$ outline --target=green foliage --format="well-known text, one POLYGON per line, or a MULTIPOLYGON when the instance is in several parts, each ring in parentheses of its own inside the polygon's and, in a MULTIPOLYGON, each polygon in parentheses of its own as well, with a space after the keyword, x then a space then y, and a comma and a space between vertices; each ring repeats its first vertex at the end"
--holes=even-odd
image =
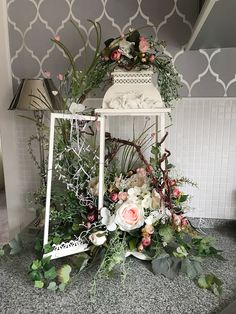
POLYGON ((4 256, 5 252, 3 247, 0 247, 0 257, 3 256, 4 256))
POLYGON ((68 265, 63 265, 58 271, 56 268, 52 263, 50 259, 51 259, 49 255, 48 257, 34 260, 31 264, 28 271, 29 276, 34 283, 35 287, 40 289, 44 287, 50 290, 56 291, 57 290, 64 290, 66 285, 68 284, 70 277, 71 267, 68 265), (60 284, 64 284, 61 287, 60 284))
POLYGON ((197 281, 199 287, 202 288, 207 289, 211 291, 217 296, 219 296, 222 292, 222 281, 213 274, 210 273, 210 274, 200 276, 197 281))
POLYGON ((182 260, 181 265, 181 272, 185 273, 190 279, 194 279, 195 278, 202 273, 202 269, 201 265, 199 261, 193 259, 193 260, 186 258, 182 260))
POLYGON ((159 232, 158 230, 160 236, 161 236, 162 241, 168 243, 172 240, 174 234, 174 230, 173 229, 170 225, 166 224, 161 224, 159 228, 159 232))
POLYGON ((34 287, 37 288, 42 289, 44 286, 44 282, 40 280, 36 280, 35 282, 34 280, 34 287))
POLYGON ((176 258, 175 257, 170 255, 167 253, 162 253, 161 255, 156 258, 152 260, 152 269, 155 275, 156 274, 161 274, 165 276, 170 279, 174 279, 178 274, 180 270, 181 265, 181 261, 176 258))

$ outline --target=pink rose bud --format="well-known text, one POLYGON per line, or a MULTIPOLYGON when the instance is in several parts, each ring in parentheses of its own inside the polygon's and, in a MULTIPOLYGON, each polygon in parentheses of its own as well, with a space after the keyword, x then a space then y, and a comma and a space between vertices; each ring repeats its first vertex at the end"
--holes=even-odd
POLYGON ((90 222, 87 222, 86 226, 88 230, 89 229, 90 229, 92 225, 90 222))
POLYGON ((118 194, 117 193, 113 193, 110 195, 110 199, 114 202, 116 202, 118 199, 118 194))
POLYGON ((43 74, 46 79, 49 79, 51 76, 51 72, 47 71, 44 71, 43 74))
POLYGON ((128 197, 128 193, 126 192, 119 192, 118 197, 119 200, 126 201, 128 197))
POLYGON ((95 215, 94 214, 91 214, 87 215, 87 220, 91 223, 95 221, 96 219, 95 215))
POLYGON ((57 76, 57 79, 61 81, 63 80, 63 75, 59 73, 57 76))
POLYGON ((154 63, 155 59, 155 55, 151 54, 153 55, 150 55, 149 60, 151 63, 154 63))
POLYGON ((149 48, 149 44, 146 38, 141 36, 140 39, 139 45, 139 49, 141 53, 146 53, 149 48))
POLYGON ((151 134, 151 138, 154 138, 156 135, 156 133, 154 132, 152 133, 151 134))
POLYGON ((111 54, 111 59, 114 61, 118 61, 121 57, 121 52, 118 50, 114 50, 111 54))
POLYGON ((187 218, 183 218, 181 222, 182 225, 184 226, 188 225, 188 219, 187 218))
POLYGON ((145 231, 149 234, 153 234, 154 233, 154 229, 153 225, 149 224, 146 224, 144 230, 145 228, 145 231))
POLYGON ((60 37, 61 36, 57 35, 53 38, 57 41, 60 41, 60 37))
POLYGON ((170 181, 169 179, 170 186, 174 186, 176 183, 176 181, 172 179, 170 181))
POLYGON ((137 174, 138 174, 143 177, 147 176, 146 175, 146 170, 143 168, 138 168, 137 170, 137 174))
POLYGON ((146 247, 150 245, 151 243, 151 237, 147 237, 142 239, 142 243, 143 247, 146 247))
POLYGON ((173 191, 173 194, 177 199, 181 194, 180 190, 176 187, 175 187, 173 191))
POLYGON ((181 219, 182 219, 181 215, 179 215, 173 214, 173 221, 174 225, 179 226, 181 225, 181 219))

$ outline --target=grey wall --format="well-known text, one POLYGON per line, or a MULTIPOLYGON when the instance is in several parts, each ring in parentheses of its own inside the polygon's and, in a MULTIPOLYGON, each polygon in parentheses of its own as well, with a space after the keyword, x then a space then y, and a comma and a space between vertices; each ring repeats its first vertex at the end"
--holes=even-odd
POLYGON ((71 17, 79 23, 84 34, 88 38, 89 54, 94 50, 94 33, 87 18, 101 22, 104 38, 118 35, 126 30, 131 26, 135 28, 149 24, 150 28, 144 30, 143 34, 151 34, 155 37, 166 40, 167 44, 167 52, 173 56, 175 64, 179 72, 183 87, 181 91, 181 96, 205 97, 236 96, 236 64, 235 59, 236 49, 219 49, 184 52, 183 46, 187 43, 192 31, 192 27, 198 14, 198 0, 86 0, 8 0, 8 13, 11 59, 14 87, 19 83, 19 79, 23 77, 36 77, 42 75, 43 70, 48 70, 56 77, 57 72, 63 73, 67 67, 67 62, 62 53, 49 39, 59 34, 61 39, 78 58, 78 64, 83 64, 84 49, 78 36, 69 21, 71 17))

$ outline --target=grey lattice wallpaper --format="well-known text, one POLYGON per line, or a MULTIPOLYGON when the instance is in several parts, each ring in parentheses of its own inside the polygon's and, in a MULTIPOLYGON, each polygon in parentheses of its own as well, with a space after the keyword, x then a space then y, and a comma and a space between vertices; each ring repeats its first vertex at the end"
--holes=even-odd
POLYGON ((115 36, 131 27, 149 26, 151 27, 142 31, 167 41, 167 52, 173 56, 175 64, 179 72, 183 87, 181 91, 181 96, 213 96, 217 97, 224 96, 236 96, 236 64, 235 60, 236 48, 193 51, 185 52, 183 48, 191 34, 193 25, 198 13, 198 0, 8 0, 8 14, 12 71, 14 86, 18 84, 20 77, 38 77, 46 70, 51 72, 55 78, 58 72, 63 73, 67 67, 67 62, 62 53, 49 39, 59 34, 61 39, 78 58, 78 64, 83 64, 84 48, 69 20, 72 18, 79 23, 84 34, 88 40, 88 44, 90 55, 94 47, 94 32, 87 19, 97 20, 102 24, 103 37, 115 36))

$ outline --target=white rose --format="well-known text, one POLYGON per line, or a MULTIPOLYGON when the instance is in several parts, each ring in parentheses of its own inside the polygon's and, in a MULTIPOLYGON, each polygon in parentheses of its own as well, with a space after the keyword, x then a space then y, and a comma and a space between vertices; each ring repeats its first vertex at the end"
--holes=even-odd
POLYGON ((142 207, 140 207, 133 203, 128 202, 124 202, 118 209, 115 216, 115 222, 120 228, 122 230, 127 232, 141 227, 144 223, 144 212, 142 207))
POLYGON ((100 246, 104 244, 106 241, 106 237, 103 231, 98 231, 94 233, 93 233, 89 236, 89 240, 96 246, 100 246))

